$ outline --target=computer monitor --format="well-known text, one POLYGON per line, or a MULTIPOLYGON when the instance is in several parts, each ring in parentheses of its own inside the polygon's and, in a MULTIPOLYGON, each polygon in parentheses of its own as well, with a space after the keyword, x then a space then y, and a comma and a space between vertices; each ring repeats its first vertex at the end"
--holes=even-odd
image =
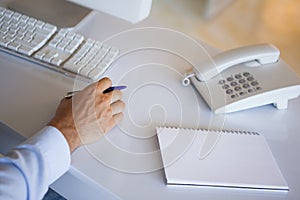
POLYGON ((101 11, 107 13, 134 23, 138 22, 144 19, 149 16, 151 8, 152 2, 152 0, 67 0, 91 9, 101 11))
POLYGON ((79 22, 87 16, 92 10, 96 10, 104 12, 123 19, 128 21, 134 23, 138 22, 144 19, 149 15, 151 7, 152 0, 13 0, 8 3, 7 7, 13 10, 48 22, 55 25, 60 28, 68 28, 76 26, 79 22))

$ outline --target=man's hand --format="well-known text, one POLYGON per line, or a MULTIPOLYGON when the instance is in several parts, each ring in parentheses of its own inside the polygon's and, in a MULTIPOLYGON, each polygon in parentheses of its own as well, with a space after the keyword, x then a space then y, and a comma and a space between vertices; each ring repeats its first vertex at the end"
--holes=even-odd
POLYGON ((122 95, 121 91, 117 90, 103 94, 103 91, 112 86, 111 80, 107 78, 104 78, 99 81, 89 86, 69 99, 64 98, 61 102, 54 117, 50 122, 49 125, 53 126, 60 130, 68 142, 71 152, 81 145, 94 142, 101 138, 105 134, 111 130, 122 118, 125 105, 123 101, 121 101, 122 95))

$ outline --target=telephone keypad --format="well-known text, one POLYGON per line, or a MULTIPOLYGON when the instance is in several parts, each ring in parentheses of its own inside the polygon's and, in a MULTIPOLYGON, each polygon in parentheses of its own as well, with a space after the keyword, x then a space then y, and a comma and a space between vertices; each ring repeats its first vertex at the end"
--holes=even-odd
POLYGON ((221 85, 222 89, 224 89, 227 95, 229 95, 231 99, 236 99, 236 98, 244 96, 248 94, 251 94, 262 89, 259 85, 259 83, 250 72, 243 72, 243 73, 235 74, 228 77, 224 79, 219 81, 219 85, 221 85))

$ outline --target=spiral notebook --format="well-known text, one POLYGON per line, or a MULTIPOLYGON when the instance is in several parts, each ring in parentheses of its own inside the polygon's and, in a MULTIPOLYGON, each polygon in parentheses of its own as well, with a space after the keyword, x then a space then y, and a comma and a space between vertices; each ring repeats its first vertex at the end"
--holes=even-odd
POLYGON ((289 190, 288 186, 282 174, 263 135, 255 132, 219 131, 198 130, 186 129, 181 129, 165 127, 159 127, 156 129, 167 182, 168 185, 192 185, 199 186, 222 187, 277 190, 289 190))

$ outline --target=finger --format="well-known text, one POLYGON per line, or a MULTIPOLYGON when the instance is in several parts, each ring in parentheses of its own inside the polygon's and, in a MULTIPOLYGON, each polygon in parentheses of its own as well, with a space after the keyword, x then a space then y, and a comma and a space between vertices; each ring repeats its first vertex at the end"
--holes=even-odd
POLYGON ((105 77, 106 78, 103 78, 97 82, 97 93, 103 93, 103 91, 112 86, 112 82, 109 78, 105 77))
POLYGON ((111 98, 111 103, 113 103, 122 99, 122 95, 123 96, 121 91, 119 90, 113 90, 115 91, 111 92, 112 97, 111 98))
POLYGON ((114 122, 117 124, 119 122, 123 119, 123 113, 119 113, 114 115, 113 116, 114 122))
POLYGON ((125 103, 122 101, 117 101, 112 104, 111 105, 112 115, 113 115, 123 112, 123 111, 125 108, 125 103))
MULTIPOLYGON (((98 95, 99 94, 103 92, 103 90, 107 89, 107 88, 111 87, 112 83, 110 79, 105 77, 98 81, 91 84, 84 89, 79 92, 79 94, 81 94, 85 92, 90 92, 95 93, 96 91, 98 95)), ((77 95, 72 95, 75 96, 77 95)))

